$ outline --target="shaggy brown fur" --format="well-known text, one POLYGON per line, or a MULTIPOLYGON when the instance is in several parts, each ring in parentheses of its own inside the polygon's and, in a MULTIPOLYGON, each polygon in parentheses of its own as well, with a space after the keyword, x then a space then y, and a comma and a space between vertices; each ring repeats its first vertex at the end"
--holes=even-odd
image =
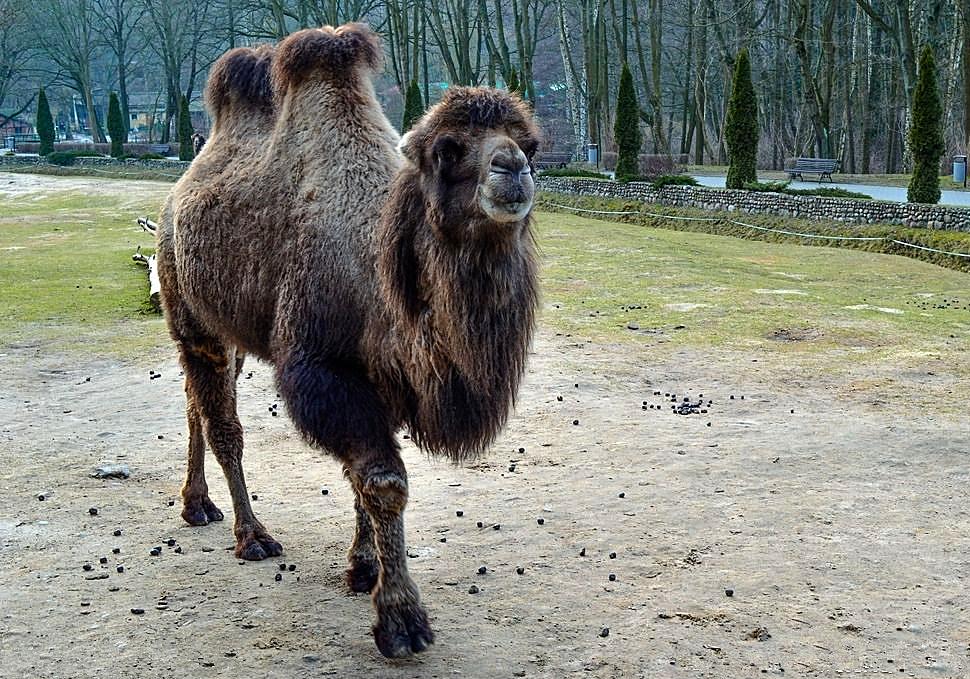
POLYGON ((505 421, 523 371, 536 303, 535 260, 530 224, 534 185, 529 159, 537 146, 537 131, 526 106, 508 94, 485 89, 455 88, 417 125, 397 152, 399 139, 380 109, 370 81, 380 53, 375 35, 362 24, 297 32, 279 44, 272 61, 274 104, 267 115, 262 86, 252 85, 245 74, 263 71, 232 52, 215 66, 218 79, 210 98, 217 120, 203 153, 174 190, 162 218, 159 250, 163 303, 185 367, 190 441, 184 517, 213 517, 201 467, 199 422, 228 479, 234 507, 237 556, 258 560, 281 552, 251 510, 242 471, 242 432, 234 409, 238 353, 252 353, 274 364, 278 389, 299 432, 340 460, 356 495, 357 531, 349 557, 348 583, 357 591, 371 590, 377 615, 375 641, 384 655, 402 656, 423 650, 434 640, 417 589, 407 572, 403 518, 408 493, 406 473, 395 434, 403 426, 428 451, 461 460, 485 448, 505 421), (235 133, 268 122, 273 125, 269 142, 263 146, 235 133), (235 149, 237 159, 225 159, 226 149, 235 149))

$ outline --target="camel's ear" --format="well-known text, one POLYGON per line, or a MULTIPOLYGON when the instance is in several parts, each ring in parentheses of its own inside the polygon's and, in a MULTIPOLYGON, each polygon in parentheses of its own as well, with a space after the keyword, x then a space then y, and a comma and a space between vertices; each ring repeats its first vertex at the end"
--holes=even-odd
POLYGON ((459 162, 464 155, 465 149, 459 140, 452 136, 447 134, 443 134, 436 138, 432 150, 432 154, 435 170, 440 171, 447 171, 459 162))
POLYGON ((401 138, 396 149, 408 160, 415 165, 420 166, 420 151, 418 148, 417 138, 413 131, 407 131, 401 138))

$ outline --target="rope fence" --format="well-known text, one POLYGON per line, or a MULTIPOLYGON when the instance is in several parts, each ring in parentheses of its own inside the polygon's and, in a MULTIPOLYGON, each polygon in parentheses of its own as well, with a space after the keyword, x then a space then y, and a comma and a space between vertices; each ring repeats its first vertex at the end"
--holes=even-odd
POLYGON ((743 222, 728 218, 723 219, 669 215, 642 210, 638 211, 611 211, 593 210, 555 203, 547 200, 540 200, 540 204, 560 209, 569 210, 581 213, 621 216, 646 216, 672 220, 707 222, 724 222, 755 230, 811 239, 851 241, 879 241, 888 242, 907 247, 945 255, 964 258, 970 258, 970 254, 947 251, 911 243, 886 236, 872 237, 855 237, 805 233, 760 226, 743 222))

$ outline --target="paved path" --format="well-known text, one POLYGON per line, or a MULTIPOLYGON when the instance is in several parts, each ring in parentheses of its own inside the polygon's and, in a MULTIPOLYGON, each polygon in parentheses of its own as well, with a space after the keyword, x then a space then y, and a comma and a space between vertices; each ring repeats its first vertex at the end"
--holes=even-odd
MULTIPOLYGON (((789 184, 790 188, 798 189, 817 188, 821 186, 839 188, 866 194, 875 199, 897 202, 906 202, 907 189, 903 187, 897 187, 862 184, 853 184, 825 182, 821 184, 814 182, 794 181, 789 184)), ((944 190, 941 197, 940 204, 959 206, 970 206, 970 191, 951 191, 944 190)), ((701 185, 711 187, 725 187, 725 176, 705 176, 693 175, 701 185)))

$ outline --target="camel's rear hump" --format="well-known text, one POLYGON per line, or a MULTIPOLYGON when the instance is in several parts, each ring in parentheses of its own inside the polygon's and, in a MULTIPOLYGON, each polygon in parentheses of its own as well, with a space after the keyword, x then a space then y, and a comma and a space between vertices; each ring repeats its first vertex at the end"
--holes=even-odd
POLYGON ((283 94, 288 87, 298 85, 311 74, 324 79, 338 82, 346 78, 360 66, 374 71, 380 66, 382 53, 378 37, 367 25, 360 23, 351 23, 336 28, 327 26, 299 31, 289 36, 279 45, 273 68, 273 83, 278 94, 283 94))

